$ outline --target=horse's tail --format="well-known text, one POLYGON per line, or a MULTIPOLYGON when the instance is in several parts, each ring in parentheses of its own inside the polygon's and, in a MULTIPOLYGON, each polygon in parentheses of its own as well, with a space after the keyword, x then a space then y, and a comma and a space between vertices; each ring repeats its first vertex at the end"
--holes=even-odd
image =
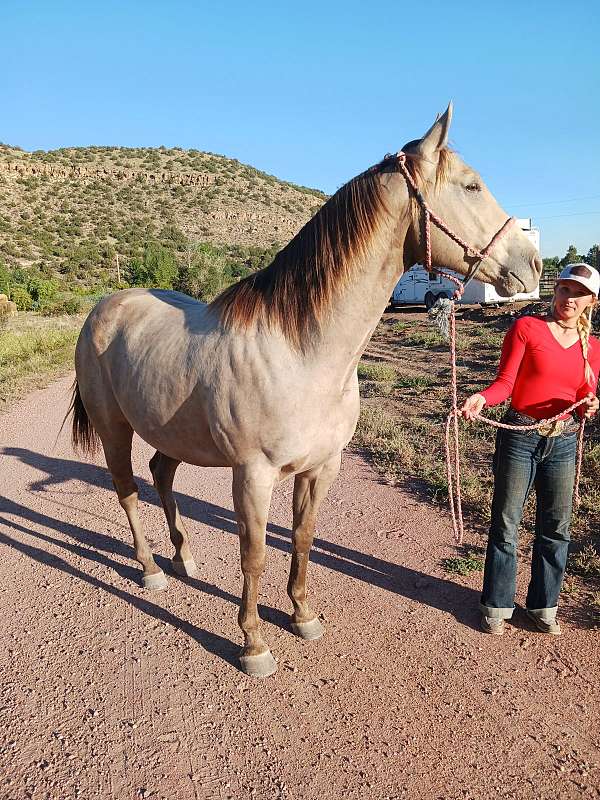
POLYGON ((71 413, 73 414, 72 435, 72 441, 73 449, 88 455, 93 455, 97 450, 99 443, 99 437, 90 420, 82 400, 77 380, 76 378, 73 385, 73 393, 71 402, 65 418, 71 413))

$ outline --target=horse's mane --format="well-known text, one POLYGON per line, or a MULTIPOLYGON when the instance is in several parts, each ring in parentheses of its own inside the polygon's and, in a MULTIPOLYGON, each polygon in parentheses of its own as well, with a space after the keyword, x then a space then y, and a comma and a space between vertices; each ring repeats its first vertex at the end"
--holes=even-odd
MULTIPOLYGON (((382 172, 397 171, 396 156, 387 156, 382 161, 351 180, 338 190, 275 257, 270 265, 229 287, 212 301, 209 307, 217 312, 223 325, 234 329, 243 330, 259 325, 279 330, 295 349, 302 351, 307 349, 331 307, 334 297, 348 282, 380 230, 387 213, 383 187, 379 177, 382 172)), ((416 181, 422 183, 419 156, 408 153, 407 165, 416 181)), ((445 179, 448 167, 446 158, 441 158, 437 173, 445 179)))

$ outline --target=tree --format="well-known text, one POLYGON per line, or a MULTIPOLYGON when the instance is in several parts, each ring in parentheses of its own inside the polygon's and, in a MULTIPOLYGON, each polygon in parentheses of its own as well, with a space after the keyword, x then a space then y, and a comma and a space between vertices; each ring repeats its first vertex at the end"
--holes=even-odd
POLYGON ((218 249, 209 244, 195 245, 188 245, 185 253, 186 261, 181 266, 175 288, 198 299, 209 302, 227 286, 233 282, 233 276, 223 253, 218 249))
POLYGON ((125 278, 130 285, 169 289, 172 289, 178 275, 178 267, 173 252, 156 242, 150 242, 145 247, 143 259, 135 258, 131 260, 124 271, 125 278))
POLYGON ((577 263, 582 261, 582 256, 578 255, 577 250, 575 245, 570 245, 565 256, 560 261, 559 263, 562 269, 563 268, 572 263, 577 263))
POLYGON ((584 258, 585 263, 591 266, 600 271, 600 247, 597 243, 590 248, 588 254, 584 258))
POLYGON ((178 274, 178 267, 173 253, 164 246, 154 243, 150 243, 145 247, 144 258, 144 264, 151 282, 151 285, 159 288, 172 289, 178 274))

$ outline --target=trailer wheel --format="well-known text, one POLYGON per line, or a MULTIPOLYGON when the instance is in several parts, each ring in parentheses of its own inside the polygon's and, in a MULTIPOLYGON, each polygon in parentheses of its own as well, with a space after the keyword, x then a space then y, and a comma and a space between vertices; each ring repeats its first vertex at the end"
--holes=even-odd
POLYGON ((436 297, 431 291, 427 291, 424 297, 424 303, 427 310, 430 310, 436 301, 436 297))

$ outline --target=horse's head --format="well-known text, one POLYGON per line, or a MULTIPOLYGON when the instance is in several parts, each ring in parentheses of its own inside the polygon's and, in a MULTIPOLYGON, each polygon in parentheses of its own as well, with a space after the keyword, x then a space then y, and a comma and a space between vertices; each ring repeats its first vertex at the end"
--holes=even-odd
MULTIPOLYGON (((428 205, 437 216, 465 242, 480 251, 484 250, 507 221, 508 216, 499 205, 477 172, 463 162, 461 158, 447 147, 448 135, 452 114, 451 103, 444 114, 437 119, 422 139, 410 142, 402 149, 407 155, 407 166, 428 205)), ((495 243, 477 271, 477 279, 492 284, 500 295, 509 296, 518 292, 531 291, 537 286, 542 268, 542 262, 537 250, 517 226, 513 227, 495 243)), ((433 224, 431 230, 432 264, 449 268, 465 276, 478 261, 433 224)), ((413 239, 418 260, 423 258, 423 214, 415 199, 411 202, 413 239)))

